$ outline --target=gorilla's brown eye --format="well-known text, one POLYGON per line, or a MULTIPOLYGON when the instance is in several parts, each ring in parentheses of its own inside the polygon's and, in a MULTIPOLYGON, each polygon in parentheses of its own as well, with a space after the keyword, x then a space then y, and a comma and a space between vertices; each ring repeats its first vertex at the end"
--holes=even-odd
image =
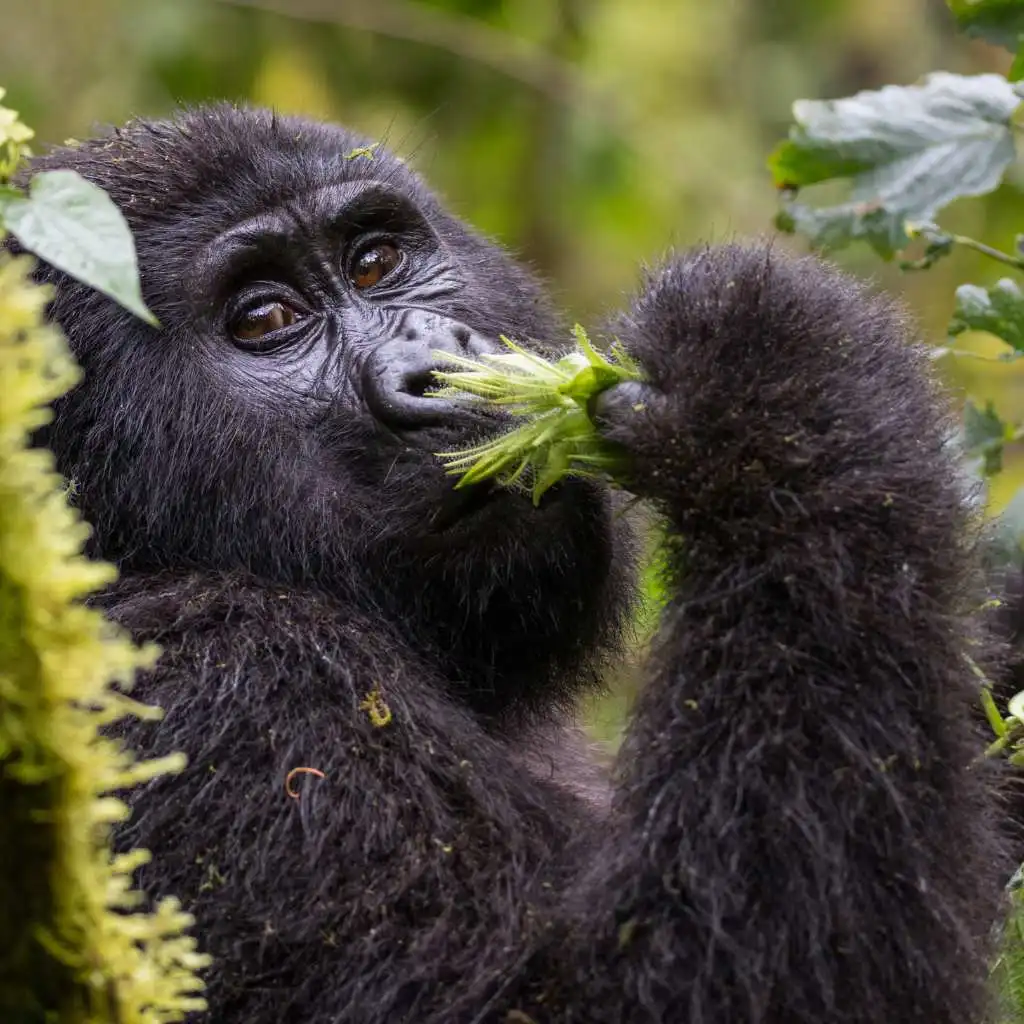
POLYGON ((355 287, 361 290, 374 287, 401 263, 402 255, 399 249, 391 243, 380 242, 363 249, 353 261, 350 274, 350 280, 355 287))
POLYGON ((249 342, 257 341, 274 332, 293 325, 298 320, 298 315, 294 309, 280 302, 268 302, 244 310, 233 318, 230 327, 231 333, 236 340, 249 342))

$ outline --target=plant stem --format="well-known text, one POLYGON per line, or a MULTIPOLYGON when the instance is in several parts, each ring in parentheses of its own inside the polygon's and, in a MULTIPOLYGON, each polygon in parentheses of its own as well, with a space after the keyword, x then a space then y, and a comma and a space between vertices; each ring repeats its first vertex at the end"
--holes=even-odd
POLYGON ((954 244, 971 249, 981 254, 1022 271, 1024 271, 1024 258, 1011 255, 970 237, 951 233, 949 237, 954 244))

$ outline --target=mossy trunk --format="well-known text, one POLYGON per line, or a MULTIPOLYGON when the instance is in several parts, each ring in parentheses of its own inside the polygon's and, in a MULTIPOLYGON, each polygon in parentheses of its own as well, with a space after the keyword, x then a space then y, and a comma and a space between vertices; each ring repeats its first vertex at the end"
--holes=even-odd
POLYGON ((123 803, 109 794, 184 765, 180 756, 142 764, 100 732, 103 726, 127 714, 159 714, 133 702, 121 692, 136 670, 150 664, 156 652, 139 649, 82 601, 114 576, 111 567, 88 562, 80 552, 86 529, 69 506, 49 453, 30 447, 31 434, 48 416, 47 405, 77 381, 78 371, 60 334, 42 319, 49 292, 31 282, 31 260, 0 255, 0 1019, 6 1024, 148 1024, 181 1020, 188 1011, 203 1008, 196 970, 205 964, 185 930, 191 922, 172 899, 147 912, 131 876, 146 854, 112 855, 109 830, 127 812, 123 803))

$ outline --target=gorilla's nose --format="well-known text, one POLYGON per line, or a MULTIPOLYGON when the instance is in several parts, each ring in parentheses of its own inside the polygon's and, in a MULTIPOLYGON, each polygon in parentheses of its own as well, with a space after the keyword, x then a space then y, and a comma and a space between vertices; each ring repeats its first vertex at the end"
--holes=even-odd
POLYGON ((427 393, 438 388, 438 383, 432 374, 445 363, 438 353, 450 353, 470 357, 496 350, 496 344, 458 322, 439 315, 415 311, 406 315, 396 336, 379 346, 364 364, 362 379, 364 397, 369 410, 378 421, 392 428, 406 431, 449 424, 460 415, 453 402, 434 397, 427 397, 427 393))

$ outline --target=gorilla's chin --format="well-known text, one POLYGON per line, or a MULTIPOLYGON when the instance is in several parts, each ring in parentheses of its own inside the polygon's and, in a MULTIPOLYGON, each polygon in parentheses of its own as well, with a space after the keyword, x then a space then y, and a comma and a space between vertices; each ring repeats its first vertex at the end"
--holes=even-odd
POLYGON ((443 494, 415 532, 415 545, 420 551, 444 550, 450 552, 466 545, 491 556, 503 550, 531 560, 537 554, 564 552, 580 544, 609 543, 611 525, 607 489, 593 482, 570 478, 552 487, 535 504, 528 486, 505 487, 492 481, 484 481, 464 487, 452 487, 443 494))
POLYGON ((448 492, 433 513, 433 521, 384 543, 367 558, 367 571, 374 573, 378 605, 392 621, 403 623, 407 642, 440 666, 469 706, 488 717, 539 711, 554 688, 563 685, 576 692, 592 687, 597 677, 591 670, 617 645, 634 593, 634 550, 629 526, 615 517, 609 490, 591 481, 569 479, 551 488, 535 506, 529 492, 486 483, 448 492))
POLYGON ((485 481, 460 488, 454 488, 445 497, 429 519, 429 531, 434 534, 443 534, 485 511, 495 501, 500 500, 503 496, 497 484, 490 481, 485 481))

